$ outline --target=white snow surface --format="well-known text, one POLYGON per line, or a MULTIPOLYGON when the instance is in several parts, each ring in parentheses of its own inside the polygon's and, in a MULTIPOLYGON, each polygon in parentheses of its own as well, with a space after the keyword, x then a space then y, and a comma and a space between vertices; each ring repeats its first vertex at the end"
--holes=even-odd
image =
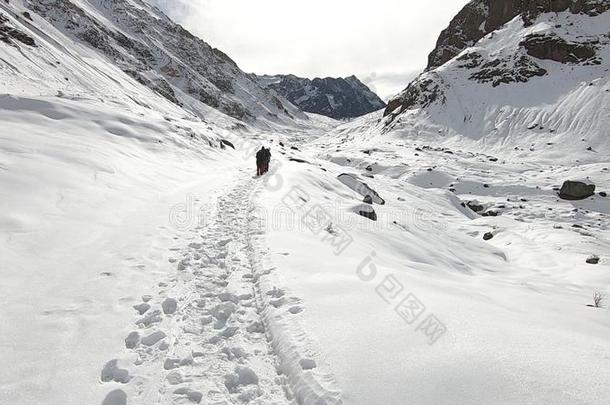
MULTIPOLYGON (((521 90, 529 97, 538 94, 537 84, 517 85, 493 106, 472 110, 472 124, 452 130, 464 117, 431 110, 407 113, 390 132, 378 112, 346 124, 313 115, 289 125, 263 129, 245 125, 200 104, 202 114, 188 113, 132 80, 109 62, 50 28, 44 34, 31 32, 40 46, 27 52, 0 42, 0 303, 2 309, 0 343, 0 403, 13 404, 372 404, 604 403, 610 396, 610 318, 607 307, 592 308, 594 293, 610 294, 610 200, 598 195, 582 201, 560 201, 553 189, 568 179, 585 178, 603 191, 610 189, 607 127, 607 75, 588 87, 593 74, 567 73, 552 88, 560 105, 534 100, 532 106, 508 110, 521 90), (367 206, 377 214, 377 222, 361 216, 361 188, 338 177, 345 173, 357 176, 386 203, 367 206), (558 127, 553 143, 522 128, 537 116, 558 127), (260 145, 272 146, 271 172, 255 178, 254 154, 260 145), (568 137, 570 125, 555 114, 574 112, 578 140, 568 137), (501 116, 505 125, 495 139, 487 130, 501 116), (584 150, 580 129, 588 131, 587 139, 598 153, 584 150), (61 67, 47 68, 58 52, 62 55, 61 67), (221 138, 232 142, 237 149, 219 147, 221 138), (483 207, 477 214, 465 205, 470 202, 483 207), (600 257, 597 265, 585 262, 592 256, 600 257)), ((486 87, 463 83, 473 102, 486 95, 486 87)))

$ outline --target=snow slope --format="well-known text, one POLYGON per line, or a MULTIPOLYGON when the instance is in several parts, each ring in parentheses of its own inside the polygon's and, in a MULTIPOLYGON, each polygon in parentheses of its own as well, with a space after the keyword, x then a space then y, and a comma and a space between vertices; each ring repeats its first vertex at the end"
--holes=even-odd
POLYGON ((369 117, 337 129, 299 152, 286 151, 287 155, 307 162, 288 161, 282 168, 283 189, 269 191, 261 201, 270 219, 268 239, 277 269, 290 291, 305 302, 302 321, 323 350, 324 361, 331 365, 345 403, 436 403, 600 403, 608 397, 607 338, 610 327, 607 309, 590 308, 595 291, 607 295, 610 280, 608 271, 610 201, 600 196, 581 202, 560 201, 551 187, 573 176, 590 176, 604 191, 610 184, 607 163, 592 162, 578 166, 503 155, 495 164, 486 153, 428 146, 429 137, 407 138, 399 132, 379 136, 380 127, 369 117), (375 223, 354 213, 363 198, 337 178, 344 172, 357 175, 384 198, 385 205, 372 205, 379 218, 375 223), (475 200, 487 211, 496 212, 498 216, 481 216, 465 206, 475 200), (585 263, 592 254, 602 257, 599 266, 585 263), (405 310, 405 302, 423 311, 405 310), (290 198, 293 186, 298 189, 297 198, 290 198), (444 325, 431 328, 431 321, 444 325), (352 241, 342 250, 342 241, 352 241))

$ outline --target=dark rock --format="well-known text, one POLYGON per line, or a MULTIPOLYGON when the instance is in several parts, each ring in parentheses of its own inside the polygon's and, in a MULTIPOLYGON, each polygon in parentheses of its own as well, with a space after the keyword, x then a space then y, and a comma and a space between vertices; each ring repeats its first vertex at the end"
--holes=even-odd
POLYGON ((372 205, 373 203, 373 199, 370 195, 366 195, 363 200, 364 203, 372 205))
POLYGON ((236 149, 235 148, 234 144, 229 141, 223 139, 219 142, 221 142, 221 145, 225 145, 231 147, 232 149, 236 149))
POLYGON ((560 198, 566 200, 580 200, 585 199, 595 194, 595 185, 582 182, 578 181, 566 181, 561 188, 559 195, 560 198))
POLYGON ((10 25, 9 21, 10 20, 0 13, 0 41, 13 46, 17 46, 15 40, 26 45, 34 47, 36 44, 33 38, 28 35, 20 30, 10 25))
POLYGON ((607 197, 607 193, 602 191, 603 192, 599 192, 599 195, 602 197, 607 197))
POLYGON ((470 79, 482 83, 491 83, 494 88, 502 84, 506 84, 518 82, 524 83, 528 82, 530 78, 543 76, 547 74, 547 71, 525 56, 523 55, 516 59, 494 59, 483 64, 480 69, 470 75, 470 79))
POLYGON ((381 205, 385 205, 385 200, 374 190, 367 184, 359 180, 356 175, 344 173, 338 176, 338 180, 351 189, 357 193, 364 197, 368 196, 372 197, 374 203, 381 205))
POLYGON ((291 161, 299 163, 306 163, 308 164, 309 162, 305 160, 297 158, 292 157, 288 159, 290 160, 288 161, 291 161))
POLYGON ((424 108, 439 100, 444 103, 446 101, 446 97, 443 91, 443 84, 442 79, 426 77, 423 76, 411 82, 405 90, 396 98, 389 102, 384 112, 384 117, 391 114, 396 115, 406 110, 417 107, 424 108))
POLYGON ((596 48, 594 44, 589 42, 579 43, 569 42, 554 34, 530 34, 519 44, 524 47, 529 55, 541 59, 553 60, 562 63, 579 63, 590 59, 596 56, 596 48))
POLYGON ((587 258, 586 263, 595 265, 599 263, 600 262, 600 258, 597 256, 594 255, 587 258))
POLYGON ((465 205, 473 211, 478 213, 484 210, 484 206, 479 204, 475 201, 470 201, 465 205))
POLYGON ((360 210, 359 209, 358 214, 373 221, 377 221, 377 215, 372 207, 370 211, 366 210, 360 210))
POLYGON ((490 232, 488 232, 484 234, 483 239, 483 240, 487 241, 493 239, 494 235, 490 232))

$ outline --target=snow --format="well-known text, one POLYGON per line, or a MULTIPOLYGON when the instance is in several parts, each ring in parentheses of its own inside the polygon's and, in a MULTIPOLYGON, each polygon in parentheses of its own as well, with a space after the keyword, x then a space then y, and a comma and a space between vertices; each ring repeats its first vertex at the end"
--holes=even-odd
MULTIPOLYGON (((600 164, 590 168, 551 167, 533 162, 490 163, 484 156, 447 154, 442 151, 415 152, 417 139, 407 141, 397 134, 348 143, 336 135, 350 134, 348 125, 311 145, 300 157, 314 164, 305 169, 295 162, 281 168, 286 186, 279 193, 269 193, 264 203, 270 212, 282 206, 282 197, 293 185, 304 191, 309 203, 287 222, 299 223, 317 202, 328 215, 317 234, 305 226, 271 224, 268 239, 280 273, 292 291, 307 304, 301 315, 317 343, 326 350, 324 360, 330 363, 346 403, 376 403, 381 398, 388 403, 457 403, 519 402, 590 403, 606 397, 605 342, 610 325, 606 311, 589 308, 594 290, 608 294, 608 271, 585 263, 590 253, 608 251, 608 200, 600 197, 574 204, 558 200, 551 186, 581 169, 602 172, 600 164), (365 167, 374 162, 386 168, 367 181, 386 201, 385 206, 375 206, 379 219, 376 223, 351 213, 350 209, 361 197, 348 192, 336 176, 346 171, 366 174, 365 167), (458 203, 475 199, 511 207, 498 217, 480 217, 458 203), (427 308, 417 321, 409 325, 395 309, 411 293, 427 308), (431 345, 428 337, 417 326, 432 314, 446 327, 446 332, 431 345), (327 220, 337 232, 345 231, 353 240, 347 249, 339 253, 324 226, 327 220), (344 167, 329 162, 325 154, 319 162, 308 153, 318 156, 320 144, 333 151, 332 156, 354 166, 344 167), (409 171, 396 179, 392 165, 402 165, 408 160, 409 171), (449 192, 447 180, 460 177, 456 194, 449 192), (481 236, 490 231, 495 237, 486 243, 481 236), (369 158, 362 150, 375 150, 369 158), (570 226, 581 223, 586 231, 570 226)), ((608 174, 597 173, 598 184, 608 185, 608 174)), ((356 137, 361 129, 354 123, 356 137)))
MULTIPOLYGON (((541 61, 551 75, 505 89, 469 82, 450 64, 440 69, 453 94, 447 104, 407 112, 389 129, 378 112, 345 124, 312 114, 289 124, 266 121, 248 126, 200 104, 195 112, 183 110, 128 77, 107 60, 47 24, 43 33, 12 17, 11 23, 32 35, 40 46, 25 50, 0 43, 0 197, 0 327, 0 404, 101 404, 234 403, 279 404, 602 403, 609 395, 608 308, 592 308, 594 293, 610 294, 610 200, 598 194, 584 201, 560 201, 555 190, 567 179, 584 179, 603 191, 609 190, 607 77, 598 67, 564 67, 541 61), (271 172, 255 178, 254 154, 261 145, 272 147, 271 172), (361 210, 375 210, 376 222, 357 214, 361 210), (586 263, 592 255, 601 258, 598 264, 586 263), (223 139, 237 148, 220 148, 223 139), (375 204, 362 205, 367 194, 375 204), (477 214, 467 204, 483 207, 477 214)), ((551 29, 559 18, 583 23, 578 16, 548 15, 528 29, 516 20, 475 46, 482 51, 506 53, 528 32, 551 29)), ((607 23, 607 13, 589 20, 596 27, 577 25, 587 35, 607 23)), ((97 2, 79 2, 97 9, 97 2)))

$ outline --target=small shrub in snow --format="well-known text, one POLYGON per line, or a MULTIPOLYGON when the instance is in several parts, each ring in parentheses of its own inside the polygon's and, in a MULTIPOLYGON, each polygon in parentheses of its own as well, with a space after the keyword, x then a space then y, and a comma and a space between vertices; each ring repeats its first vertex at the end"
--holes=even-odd
POLYGON ((593 307, 598 308, 603 308, 603 306, 605 298, 603 294, 599 292, 595 292, 593 296, 593 307))

